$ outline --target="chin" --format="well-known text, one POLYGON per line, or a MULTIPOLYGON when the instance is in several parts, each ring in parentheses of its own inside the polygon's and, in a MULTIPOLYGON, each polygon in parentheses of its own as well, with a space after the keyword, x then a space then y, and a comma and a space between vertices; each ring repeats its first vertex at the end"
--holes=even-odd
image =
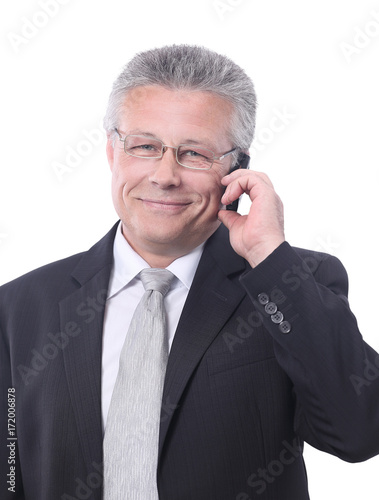
POLYGON ((182 234, 170 231, 164 231, 154 232, 152 231, 145 234, 146 235, 141 234, 145 241, 153 245, 167 245, 170 247, 176 246, 179 243, 184 239, 184 235, 182 234))

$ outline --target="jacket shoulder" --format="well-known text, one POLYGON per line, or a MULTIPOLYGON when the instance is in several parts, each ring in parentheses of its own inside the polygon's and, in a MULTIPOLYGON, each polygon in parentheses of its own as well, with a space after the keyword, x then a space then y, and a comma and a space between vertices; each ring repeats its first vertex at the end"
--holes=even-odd
POLYGON ((69 289, 87 281, 102 268, 111 264, 113 259, 113 242, 118 223, 116 223, 108 233, 99 241, 88 250, 53 262, 33 270, 5 284, 0 287, 0 302, 18 299, 22 297, 31 300, 37 295, 41 298, 41 292, 47 300, 52 296, 56 297, 69 289))
POLYGON ((334 289, 337 282, 341 286, 348 292, 348 275, 343 263, 335 256, 327 253, 296 247, 292 247, 292 248, 315 277, 315 279, 321 283, 325 283, 329 288, 334 289))
POLYGON ((48 289, 49 287, 56 288, 58 284, 63 284, 71 276, 71 272, 80 261, 82 257, 86 252, 82 252, 77 254, 58 260, 35 269, 5 284, 0 287, 0 300, 4 297, 12 295, 17 296, 27 294, 31 296, 39 289, 44 288, 48 289))

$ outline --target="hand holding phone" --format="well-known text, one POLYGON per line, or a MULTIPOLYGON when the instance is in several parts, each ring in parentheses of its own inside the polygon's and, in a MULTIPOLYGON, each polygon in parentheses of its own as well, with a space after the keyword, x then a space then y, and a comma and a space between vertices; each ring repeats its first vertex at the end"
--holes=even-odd
POLYGON ((250 263, 251 267, 255 267, 261 262, 281 244, 285 241, 284 232, 283 204, 274 189, 272 182, 266 174, 250 170, 237 169, 221 179, 226 189, 221 201, 224 205, 233 200, 238 200, 243 193, 249 196, 251 203, 248 213, 241 214, 227 209, 221 209, 218 214, 218 218, 229 230, 230 241, 233 249, 250 263))

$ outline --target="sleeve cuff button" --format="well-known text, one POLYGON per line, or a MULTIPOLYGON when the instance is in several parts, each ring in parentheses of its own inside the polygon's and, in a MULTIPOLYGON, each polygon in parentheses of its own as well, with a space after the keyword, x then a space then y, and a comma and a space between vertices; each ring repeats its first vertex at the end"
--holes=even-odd
POLYGON ((286 334, 290 333, 291 329, 292 329, 291 324, 287 321, 282 321, 279 325, 279 331, 280 329, 281 333, 286 334))
POLYGON ((281 311, 277 311, 275 314, 271 315, 271 319, 273 323, 278 324, 280 324, 284 319, 283 313, 281 311))
POLYGON ((268 294, 264 293, 260 293, 258 296, 258 300, 260 304, 264 306, 269 303, 269 298, 268 294))
POLYGON ((270 303, 266 304, 265 309, 266 313, 272 315, 276 313, 278 309, 276 304, 273 302, 268 302, 270 303))

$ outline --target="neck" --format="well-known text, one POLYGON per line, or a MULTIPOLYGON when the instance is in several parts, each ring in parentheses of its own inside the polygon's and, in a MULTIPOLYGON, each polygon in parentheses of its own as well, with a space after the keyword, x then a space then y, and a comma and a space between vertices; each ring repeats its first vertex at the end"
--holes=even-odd
POLYGON ((209 233, 200 232, 189 241, 185 239, 179 239, 172 241, 168 244, 167 241, 157 242, 148 242, 135 238, 131 238, 127 236, 128 232, 125 227, 124 223, 122 223, 122 232, 123 236, 134 251, 148 263, 153 268, 166 268, 177 259, 188 254, 209 238, 217 229, 221 223, 216 221, 215 225, 209 228, 209 233))
POLYGON ((174 256, 158 255, 154 253, 138 251, 131 245, 134 250, 148 263, 151 268, 156 268, 165 269, 174 261, 185 254, 174 256))
POLYGON ((148 263, 151 268, 158 268, 165 269, 173 262, 177 259, 191 252, 193 248, 175 248, 174 246, 167 248, 165 244, 163 247, 152 248, 135 244, 135 242, 126 237, 124 229, 122 230, 123 236, 126 240, 132 249, 142 258, 148 263))

